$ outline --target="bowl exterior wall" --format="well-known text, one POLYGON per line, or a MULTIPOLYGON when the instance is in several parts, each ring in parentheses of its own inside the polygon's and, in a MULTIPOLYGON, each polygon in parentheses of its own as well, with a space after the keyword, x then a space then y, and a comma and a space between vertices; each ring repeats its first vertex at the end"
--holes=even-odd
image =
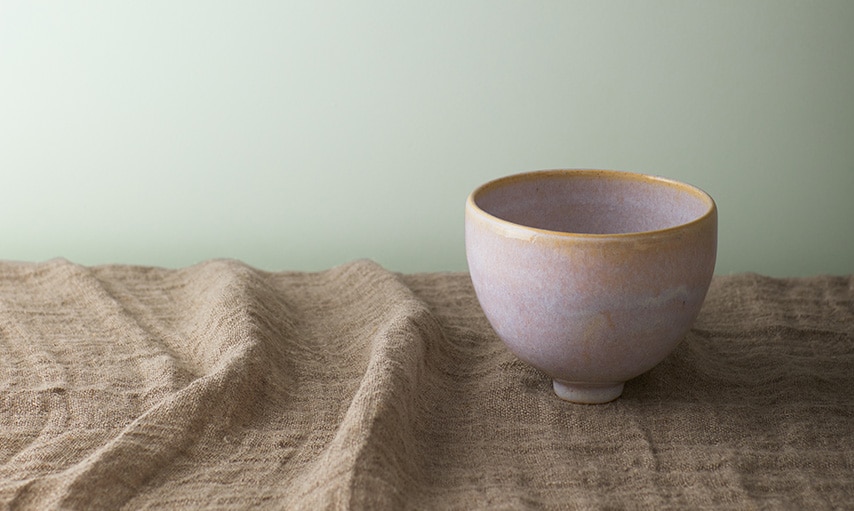
POLYGON ((622 382, 646 372, 666 357, 687 333, 700 310, 714 272, 717 237, 717 211, 700 220, 675 229, 629 236, 575 236, 533 231, 497 220, 469 204, 466 209, 465 236, 467 259, 473 284, 484 313, 500 338, 515 355, 554 378, 571 382, 622 382))

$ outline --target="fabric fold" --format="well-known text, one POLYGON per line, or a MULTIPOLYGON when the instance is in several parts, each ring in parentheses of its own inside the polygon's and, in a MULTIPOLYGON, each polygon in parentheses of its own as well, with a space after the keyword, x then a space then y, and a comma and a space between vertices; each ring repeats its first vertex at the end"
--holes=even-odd
MULTIPOLYGON (((101 423, 75 424, 74 417, 54 426, 100 430, 100 441, 86 456, 41 477, 21 480, 13 486, 12 506, 27 504, 39 508, 109 509, 119 507, 153 477, 169 469, 171 460, 193 450, 193 443, 202 436, 219 435, 263 407, 258 401, 268 373, 288 374, 272 363, 283 358, 270 356, 271 340, 288 332, 270 329, 268 307, 272 297, 255 270, 234 262, 213 262, 187 270, 190 293, 184 293, 185 300, 173 300, 172 315, 162 315, 146 304, 137 299, 139 281, 126 281, 112 276, 109 268, 91 270, 63 261, 53 261, 48 272, 67 285, 60 289, 58 311, 86 325, 82 332, 73 322, 55 330, 67 363, 77 365, 82 372, 91 371, 111 376, 92 383, 68 382, 61 393, 80 398, 66 405, 71 409, 104 407, 101 423), (120 416, 110 416, 110 407, 118 397, 131 409, 120 416), (196 368, 196 375, 180 369, 187 367, 196 368), (93 363, 107 365, 99 369, 93 363)), ((28 464, 33 457, 57 457, 37 438, 32 445, 15 455, 19 463, 28 464)), ((35 332, 18 332, 24 342, 40 340, 35 332)), ((53 443, 54 450, 69 448, 61 443, 53 443)), ((43 429, 39 438, 48 436, 43 429)))
POLYGON ((310 471, 299 479, 316 480, 331 472, 335 483, 332 491, 303 495, 293 502, 294 506, 310 509, 333 507, 349 508, 367 500, 387 509, 404 507, 413 489, 411 483, 420 479, 418 462, 426 454, 419 451, 418 419, 425 400, 422 393, 431 394, 425 376, 425 349, 442 337, 441 327, 426 307, 394 275, 367 261, 362 261, 350 270, 370 274, 371 289, 350 309, 342 307, 337 310, 341 321, 359 324, 361 319, 370 321, 362 326, 369 335, 354 340, 362 343, 364 358, 361 374, 355 378, 355 388, 331 440, 310 471), (373 312, 364 316, 365 309, 373 312))

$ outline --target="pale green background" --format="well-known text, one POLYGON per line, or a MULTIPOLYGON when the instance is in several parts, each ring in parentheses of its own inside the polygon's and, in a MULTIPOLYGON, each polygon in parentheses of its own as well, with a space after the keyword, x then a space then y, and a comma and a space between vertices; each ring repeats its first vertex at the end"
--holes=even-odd
POLYGON ((124 263, 177 267, 216 257, 233 257, 264 269, 317 270, 365 257, 398 271, 464 270, 463 207, 467 194, 480 182, 519 171, 564 167, 612 168, 658 174, 696 184, 716 197, 720 211, 718 274, 751 271, 780 276, 854 272, 854 1, 608 1, 180 1, 1 1, 0 15, 0 258, 35 261, 61 256, 83 264, 124 263))

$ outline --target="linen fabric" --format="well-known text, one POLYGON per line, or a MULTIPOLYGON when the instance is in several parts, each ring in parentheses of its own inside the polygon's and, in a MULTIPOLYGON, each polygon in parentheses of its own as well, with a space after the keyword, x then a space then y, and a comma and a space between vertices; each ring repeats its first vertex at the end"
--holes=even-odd
POLYGON ((113 265, 89 267, 57 259, 44 263, 0 262, 0 509, 854 509, 854 278, 845 275, 780 280, 750 273, 715 277, 700 316, 682 344, 656 368, 627 383, 622 398, 605 405, 576 405, 557 399, 547 376, 515 359, 488 326, 466 273, 397 274, 366 260, 319 272, 265 272, 233 260, 216 260, 181 269, 113 265))

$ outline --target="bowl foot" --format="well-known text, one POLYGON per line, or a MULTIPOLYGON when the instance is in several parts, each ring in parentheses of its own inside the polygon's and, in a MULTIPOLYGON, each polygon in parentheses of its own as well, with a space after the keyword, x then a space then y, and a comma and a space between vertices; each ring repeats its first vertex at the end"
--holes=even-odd
POLYGON ((553 380, 553 388, 556 395, 564 400, 576 403, 587 404, 603 404, 617 399, 621 394, 624 387, 624 383, 593 383, 569 382, 557 380, 553 380))

